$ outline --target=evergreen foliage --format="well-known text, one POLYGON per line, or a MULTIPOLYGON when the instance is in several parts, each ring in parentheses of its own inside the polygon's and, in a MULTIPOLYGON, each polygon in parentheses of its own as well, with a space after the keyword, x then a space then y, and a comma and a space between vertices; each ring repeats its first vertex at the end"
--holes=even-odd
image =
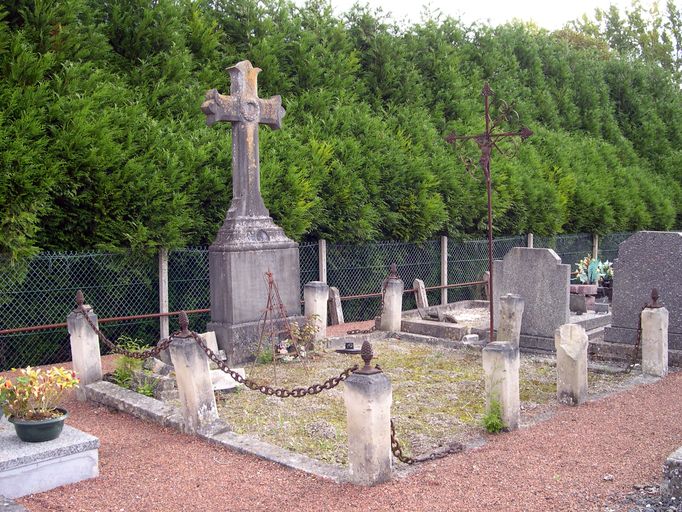
POLYGON ((323 237, 335 242, 392 239, 421 242, 441 232, 456 236, 481 235, 485 230, 485 194, 479 171, 470 176, 444 138, 449 132, 469 133, 483 129, 480 87, 488 79, 498 96, 512 103, 534 135, 513 159, 497 154, 492 161, 496 234, 584 232, 673 228, 682 225, 682 121, 680 12, 670 0, 663 12, 644 13, 637 3, 622 16, 615 8, 552 33, 530 25, 466 26, 457 20, 432 16, 419 24, 403 28, 380 13, 358 6, 339 18, 324 0, 311 0, 302 8, 283 0, 1 0, 0 17, 0 252, 17 261, 40 250, 129 249, 144 251, 210 243, 221 224, 231 197, 229 124, 207 129, 199 107, 206 89, 230 90, 224 68, 246 58, 264 70, 259 77, 260 97, 281 93, 287 113, 281 132, 261 128, 262 193, 273 217, 292 238, 323 237))

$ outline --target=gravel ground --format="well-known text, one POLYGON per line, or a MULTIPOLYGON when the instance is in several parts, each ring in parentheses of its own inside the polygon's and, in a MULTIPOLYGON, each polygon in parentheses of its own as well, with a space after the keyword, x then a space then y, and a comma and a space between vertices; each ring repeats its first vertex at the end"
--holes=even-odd
POLYGON ((100 438, 100 477, 18 500, 31 511, 194 511, 335 511, 361 508, 365 510, 494 511, 615 511, 636 510, 629 494, 643 482, 659 482, 664 459, 682 443, 682 371, 656 383, 633 388, 577 408, 561 406, 552 418, 520 431, 488 437, 485 446, 417 467, 410 475, 370 489, 337 484, 206 443, 195 438, 101 407, 69 399, 65 404, 70 412, 68 423, 100 438))

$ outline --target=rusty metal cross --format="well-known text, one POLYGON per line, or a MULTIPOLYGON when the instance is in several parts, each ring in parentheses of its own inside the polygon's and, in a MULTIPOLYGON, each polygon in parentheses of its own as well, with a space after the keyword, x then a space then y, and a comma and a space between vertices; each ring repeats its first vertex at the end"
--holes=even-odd
POLYGON ((499 122, 508 118, 506 113, 492 121, 490 114, 490 98, 494 93, 486 81, 481 94, 484 98, 485 120, 485 131, 477 135, 459 135, 452 133, 446 139, 448 143, 454 144, 458 141, 466 141, 471 140, 475 141, 481 152, 481 156, 478 162, 482 169, 486 180, 488 223, 488 265, 489 277, 488 290, 490 326, 489 331, 489 342, 493 341, 494 332, 493 289, 493 230, 490 163, 493 148, 497 149, 502 152, 497 143, 503 139, 513 137, 520 137, 522 142, 534 133, 528 128, 524 127, 517 131, 496 132, 499 122))
POLYGON ((250 61, 242 61, 227 69, 230 76, 230 95, 226 96, 213 89, 206 93, 206 99, 201 108, 207 117, 206 122, 209 127, 217 122, 231 122, 233 126, 232 143, 232 169, 233 199, 228 214, 228 218, 250 217, 268 217, 269 213, 263 202, 260 189, 259 154, 258 134, 259 124, 265 124, 274 129, 279 129, 285 112, 281 105, 281 96, 274 96, 269 99, 258 98, 257 87, 257 76, 261 69, 253 67, 250 61))

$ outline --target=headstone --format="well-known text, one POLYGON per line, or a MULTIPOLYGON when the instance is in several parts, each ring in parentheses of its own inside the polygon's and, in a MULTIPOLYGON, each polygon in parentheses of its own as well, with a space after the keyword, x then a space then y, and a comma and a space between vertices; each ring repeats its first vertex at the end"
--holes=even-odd
POLYGON ((641 321, 642 331, 641 336, 642 358, 642 372, 649 375, 653 375, 659 377, 664 377, 668 372, 668 339, 669 311, 664 307, 657 308, 645 308, 641 313, 641 321))
POLYGON ((263 275, 268 271, 272 272, 283 304, 292 321, 300 321, 300 277, 298 244, 288 238, 280 227, 274 224, 264 203, 260 191, 258 132, 260 123, 279 129, 285 113, 279 95, 266 100, 257 96, 257 76, 261 69, 253 67, 249 61, 242 61, 228 69, 231 84, 229 96, 220 94, 216 89, 206 92, 206 100, 201 107, 206 116, 208 125, 223 121, 232 123, 232 180, 233 196, 226 219, 209 251, 211 321, 207 326, 209 331, 215 331, 219 347, 226 352, 229 364, 245 361, 254 354, 259 338, 258 322, 262 311, 266 306, 269 287, 263 275))
POLYGON ((500 316, 500 297, 510 293, 521 297, 525 303, 521 325, 520 347, 554 351, 554 333, 557 328, 569 321, 569 299, 570 265, 562 264, 558 255, 552 249, 545 249, 514 247, 505 256, 503 260, 494 261, 493 284, 494 295, 493 300, 495 328, 499 328, 500 316))
POLYGON ((490 412, 494 402, 499 402, 501 409, 502 421, 507 429, 514 430, 519 427, 520 419, 520 390, 519 381, 520 359, 519 350, 507 342, 493 342, 487 344, 482 351, 482 362, 485 376, 486 412, 490 412))
MULTIPOLYGON (((642 231, 633 235, 619 245, 618 257, 614 264, 612 315, 611 327, 605 330, 604 342, 634 345, 637 338, 639 318, 642 307, 650 301, 650 295, 653 288, 658 290, 661 300, 669 312, 668 341, 671 358, 674 352, 682 350, 682 272, 680 268, 682 260, 682 232, 668 232, 642 231)), ((679 354, 675 359, 680 363, 682 359, 679 354)))
MULTIPOLYGON (((102 380, 103 376, 98 335, 86 319, 82 311, 76 309, 67 316, 67 326, 69 334, 73 368, 80 380, 80 386, 75 389, 76 396, 79 401, 86 401, 85 389, 86 385, 102 380)), ((90 306, 84 305, 88 318, 93 325, 97 327, 98 318, 90 306)))
POLYGON ((555 333, 555 346, 557 353, 557 397, 559 402, 571 405, 577 405, 585 401, 587 394, 587 358, 588 336, 582 327, 573 323, 569 323, 558 328, 555 333))
POLYGON ((415 279, 413 282, 413 286, 416 303, 418 310, 426 310, 429 306, 424 282, 420 279, 415 279))
POLYGON ((403 279, 390 277, 385 281, 383 295, 383 309, 381 315, 380 326, 380 330, 391 332, 399 332, 401 328, 402 312, 402 299, 404 288, 403 279))
POLYGON ((338 325, 344 323, 344 319, 341 300, 340 293, 337 287, 329 287, 329 302, 328 304, 330 321, 330 325, 338 325))

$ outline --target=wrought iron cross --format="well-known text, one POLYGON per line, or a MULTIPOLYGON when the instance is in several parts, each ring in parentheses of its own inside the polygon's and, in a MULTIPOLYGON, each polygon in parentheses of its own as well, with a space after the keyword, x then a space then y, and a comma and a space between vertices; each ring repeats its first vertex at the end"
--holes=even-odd
POLYGON ((490 326, 489 335, 489 342, 493 342, 494 323, 493 299, 494 295, 493 286, 493 235, 490 164, 493 148, 502 151, 497 143, 503 139, 513 137, 520 137, 522 142, 534 133, 528 128, 524 127, 517 131, 495 132, 501 122, 509 118, 510 109, 504 109, 500 116, 494 120, 491 119, 489 100, 494 93, 486 81, 481 94, 484 98, 485 120, 485 132, 477 135, 458 135, 453 133, 446 138, 447 142, 454 145, 458 141, 465 141, 472 140, 476 142, 481 152, 481 156, 478 162, 482 169, 486 180, 488 225, 488 259, 489 281, 488 285, 490 326))
POLYGON ((281 105, 280 95, 265 99, 258 98, 257 89, 257 76, 261 69, 253 67, 250 61, 242 61, 227 69, 230 76, 230 96, 222 95, 215 88, 206 92, 206 101, 202 104, 201 109, 207 117, 206 122, 209 127, 217 122, 231 122, 233 126, 232 143, 232 169, 233 199, 228 214, 228 218, 250 217, 268 217, 269 213, 263 202, 260 189, 258 129, 260 124, 265 124, 274 129, 279 129, 285 112, 281 105))

